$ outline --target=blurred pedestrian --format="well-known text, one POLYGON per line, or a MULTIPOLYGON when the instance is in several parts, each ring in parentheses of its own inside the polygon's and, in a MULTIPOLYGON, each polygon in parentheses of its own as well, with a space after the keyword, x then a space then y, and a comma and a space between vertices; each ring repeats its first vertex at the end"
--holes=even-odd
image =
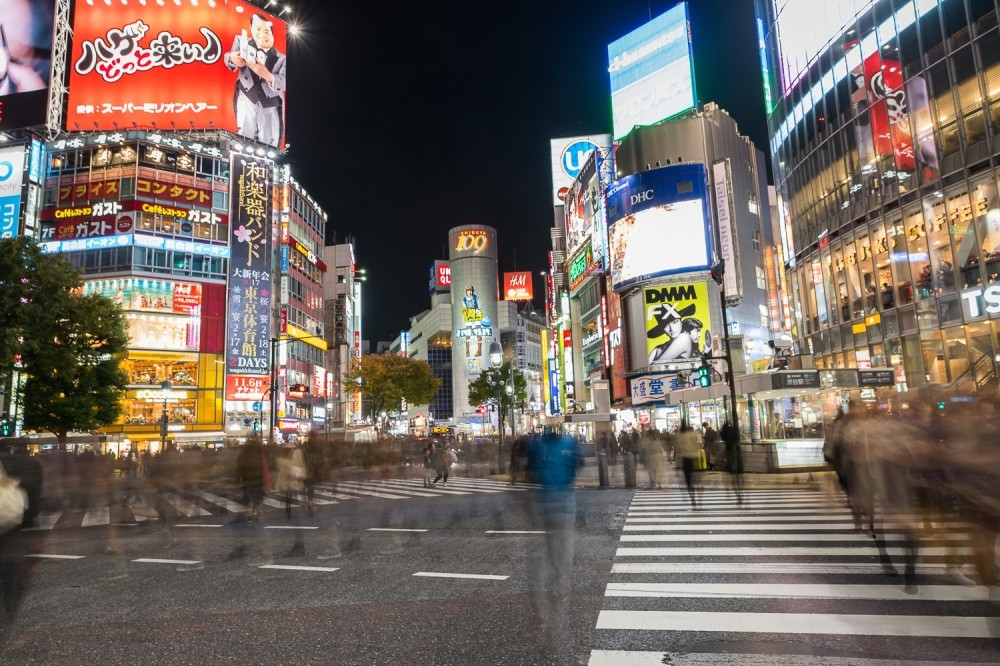
POLYGON ((722 470, 724 467, 724 446, 721 440, 719 432, 714 429, 708 421, 702 423, 703 431, 703 436, 706 459, 708 469, 715 470, 722 470))
POLYGON ((743 474, 744 470, 739 431, 727 419, 719 433, 724 446, 725 454, 725 467, 730 475, 731 486, 736 496, 738 504, 742 504, 744 497, 744 479, 743 474))
POLYGON ((698 433, 689 426, 687 421, 683 420, 676 437, 676 448, 677 456, 681 458, 682 469, 685 482, 693 509, 697 505, 693 480, 693 474, 696 461, 702 451, 702 443, 698 433))
POLYGON ((433 444, 428 444, 423 451, 423 458, 424 476, 423 483, 424 487, 431 487, 432 483, 432 477, 434 465, 433 460, 433 444))
POLYGON ((0 454, 0 461, 6 476, 18 483, 27 501, 20 524, 0 535, 0 629, 3 629, 13 621, 24 599, 31 577, 37 571, 38 561, 27 557, 32 553, 41 552, 44 541, 44 531, 24 531, 34 525, 40 510, 43 486, 43 471, 39 462, 28 454, 27 445, 21 444, 0 454))
POLYGON ((662 488, 661 479, 664 463, 664 456, 662 447, 658 433, 654 430, 647 430, 641 435, 639 444, 640 450, 640 455, 645 468, 649 477, 649 488, 662 488))
POLYGON ((435 445, 432 449, 432 459, 436 475, 432 483, 433 486, 443 479, 442 485, 447 485, 449 474, 448 468, 451 462, 450 457, 447 456, 443 448, 437 448, 435 445))
POLYGON ((271 489, 265 489, 266 453, 259 438, 251 438, 243 447, 236 461, 236 483, 243 488, 244 498, 247 505, 247 518, 251 520, 258 518, 265 493, 271 489))

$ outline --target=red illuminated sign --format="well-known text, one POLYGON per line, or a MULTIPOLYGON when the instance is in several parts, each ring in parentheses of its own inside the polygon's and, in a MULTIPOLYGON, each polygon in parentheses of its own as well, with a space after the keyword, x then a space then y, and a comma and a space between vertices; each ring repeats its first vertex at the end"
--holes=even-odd
POLYGON ((513 301, 530 301, 533 297, 532 273, 529 271, 522 271, 518 272, 504 272, 504 300, 513 301))
POLYGON ((175 313, 192 315, 200 313, 202 290, 201 285, 188 283, 174 283, 172 294, 172 309, 175 313))
POLYGON ((233 375, 231 374, 226 377, 226 400, 253 401, 261 401, 265 399, 269 388, 270 380, 268 376, 251 376, 233 375))
POLYGON ((437 286, 445 288, 451 286, 451 277, 450 264, 437 264, 437 286))
POLYGON ((67 130, 112 130, 134 126, 166 129, 225 129, 271 145, 284 145, 286 23, 241 0, 221 2, 184 3, 183 11, 171 3, 75 2, 67 111, 67 130))

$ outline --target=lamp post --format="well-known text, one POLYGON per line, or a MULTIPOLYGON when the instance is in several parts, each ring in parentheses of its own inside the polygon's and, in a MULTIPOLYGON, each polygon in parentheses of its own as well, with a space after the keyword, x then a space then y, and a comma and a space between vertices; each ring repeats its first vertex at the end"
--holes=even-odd
MULTIPOLYGON (((498 451, 497 466, 498 474, 504 474, 506 469, 503 448, 503 432, 504 428, 502 404, 504 383, 497 381, 498 396, 497 400, 498 420, 498 451)), ((502 366, 503 360, 503 349, 500 342, 494 338, 490 345, 489 351, 490 363, 495 372, 502 366)))
POLYGON ((163 392, 162 409, 161 417, 160 421, 161 453, 165 450, 165 445, 168 428, 168 420, 167 405, 169 393, 172 387, 170 380, 164 380, 161 384, 161 388, 163 392))

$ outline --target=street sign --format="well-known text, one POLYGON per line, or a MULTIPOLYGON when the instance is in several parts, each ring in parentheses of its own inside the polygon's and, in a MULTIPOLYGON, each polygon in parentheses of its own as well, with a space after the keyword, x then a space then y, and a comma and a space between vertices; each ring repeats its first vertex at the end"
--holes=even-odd
POLYGON ((261 412, 262 410, 262 402, 258 401, 256 401, 252 404, 252 408, 253 412, 261 412))

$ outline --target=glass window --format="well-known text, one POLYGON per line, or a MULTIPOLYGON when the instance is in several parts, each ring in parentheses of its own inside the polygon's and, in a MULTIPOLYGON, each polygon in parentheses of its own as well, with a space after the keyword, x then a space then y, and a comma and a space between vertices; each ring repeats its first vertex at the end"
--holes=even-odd
POLYGON ((929 71, 931 87, 933 111, 933 117, 937 124, 938 130, 938 139, 941 155, 946 156, 958 151, 959 145, 957 124, 956 107, 949 78, 947 64, 943 62, 935 66, 929 71))
POLYGON ((966 384, 971 378, 967 340, 965 331, 963 327, 953 327, 944 330, 944 347, 947 365, 948 381, 953 382, 961 382, 959 389, 967 388, 966 384))
POLYGON ((925 380, 929 383, 944 384, 948 382, 947 366, 944 355, 944 350, 939 331, 925 331, 920 334, 920 340, 925 380))
POLYGON ((933 277, 927 249, 926 235, 922 211, 917 207, 911 207, 904 212, 903 225, 906 241, 907 257, 914 282, 914 295, 917 300, 929 299, 933 294, 933 277))
POLYGON ((888 246, 891 272, 896 288, 895 305, 904 305, 914 301, 914 287, 910 270, 910 260, 907 250, 906 233, 902 215, 897 211, 890 216, 886 230, 888 238, 888 246))
POLYGON ((998 204, 997 189, 992 174, 975 177, 971 182, 971 204, 982 252, 983 274, 987 282, 992 283, 1000 281, 1000 204, 998 204))
POLYGON ((985 125, 985 118, 982 104, 983 96, 973 57, 973 52, 971 46, 967 46, 953 56, 952 61, 954 70, 959 107, 961 111, 963 126, 967 143, 972 144, 985 139, 986 134, 985 125))
POLYGON ((973 207, 970 202, 969 195, 963 186, 957 194, 947 194, 946 203, 948 218, 948 224, 955 255, 955 265, 958 271, 958 278, 962 289, 982 285, 980 270, 980 254, 973 223, 973 207))
POLYGON ((863 304, 863 317, 878 312, 878 285, 874 271, 872 246, 870 236, 866 234, 858 237, 856 245, 858 267, 860 272, 863 304))
POLYGON ((932 286, 936 294, 951 293, 955 291, 955 281, 954 260, 948 232, 948 216, 946 210, 944 195, 940 191, 923 199, 924 211, 924 218, 929 224, 930 231, 927 241, 930 252, 930 259, 933 272, 932 286))
POLYGON ((970 324, 965 327, 965 332, 967 339, 968 352, 972 366, 972 373, 976 391, 980 390, 991 382, 995 381, 996 376, 994 356, 995 352, 993 347, 990 322, 980 322, 970 324))
POLYGON ((872 259, 875 265, 874 283, 877 293, 877 306, 883 310, 895 307, 894 279, 890 267, 890 242, 883 225, 878 225, 874 230, 871 236, 872 259))
POLYGON ((976 42, 979 52, 983 75, 988 98, 990 123, 995 134, 1000 133, 1000 33, 996 29, 976 42))
POLYGON ((861 273, 858 259, 859 255, 853 238, 849 236, 844 240, 844 260, 847 276, 847 295, 852 319, 864 319, 864 301, 865 291, 861 279, 861 273))

